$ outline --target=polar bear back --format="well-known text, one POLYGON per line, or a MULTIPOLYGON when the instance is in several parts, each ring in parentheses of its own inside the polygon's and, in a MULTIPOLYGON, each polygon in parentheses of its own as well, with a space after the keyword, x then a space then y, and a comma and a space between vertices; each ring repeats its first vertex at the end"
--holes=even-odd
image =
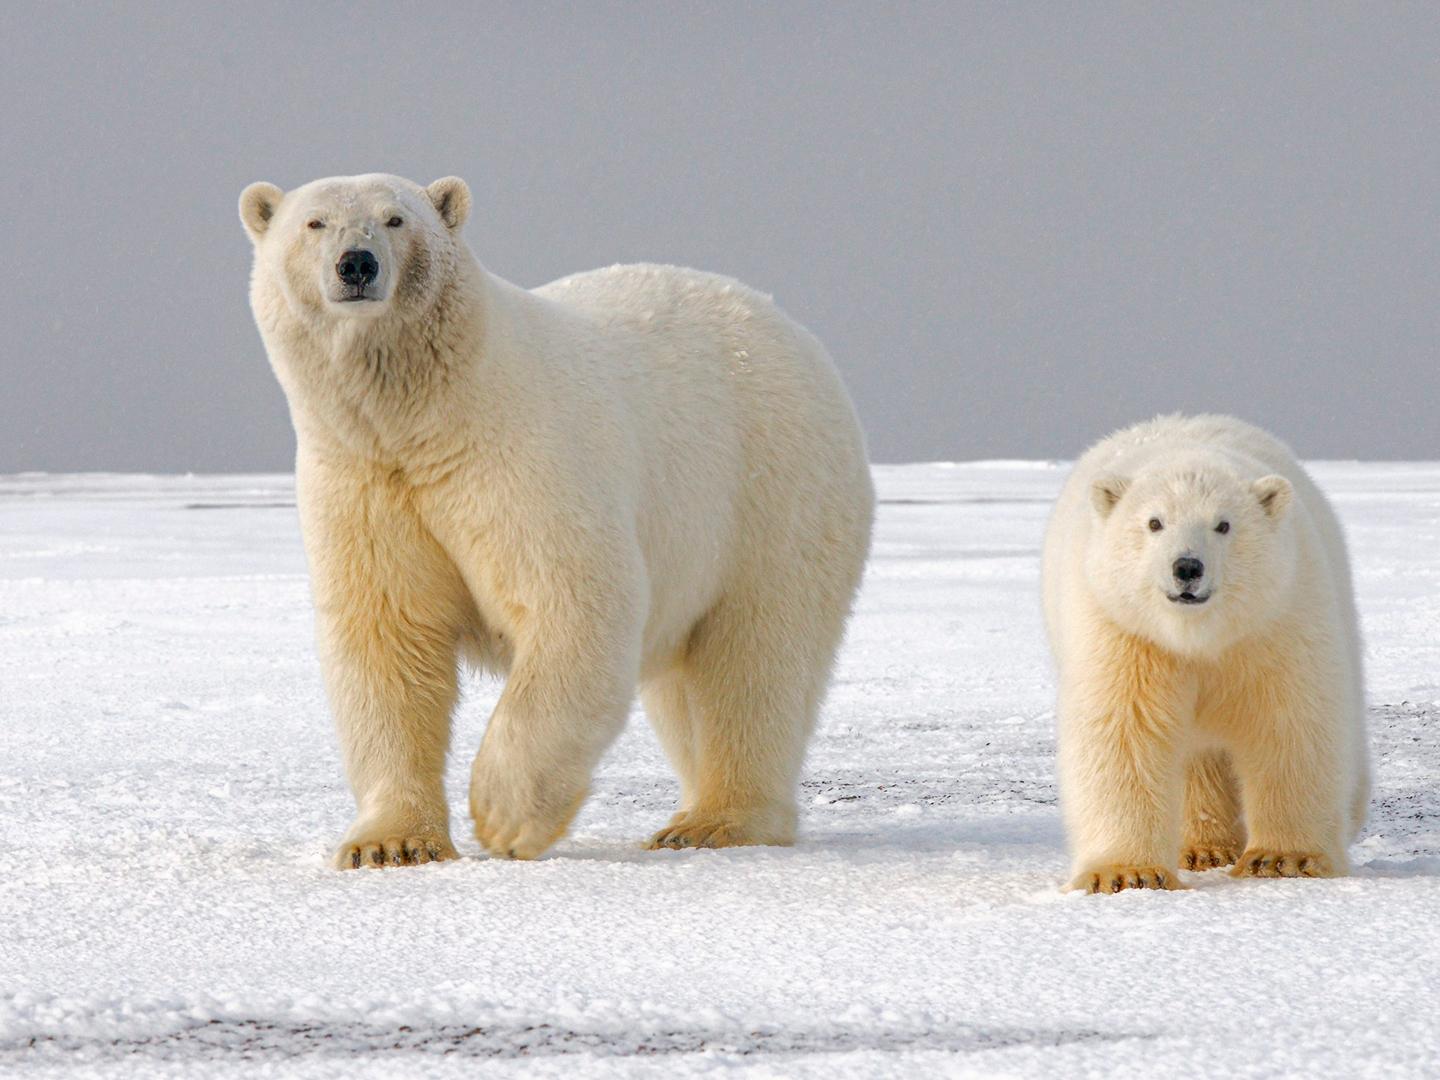
POLYGON ((765 551, 817 550, 817 537, 845 549, 844 560, 864 560, 874 500, 862 430, 834 363, 815 337, 785 314, 769 297, 728 277, 677 267, 644 264, 615 266, 569 276, 530 291, 527 296, 544 307, 533 319, 547 343, 530 354, 551 364, 550 400, 564 399, 578 430, 594 429, 594 416, 613 416, 627 443, 622 452, 593 441, 585 452, 608 460, 606 471, 614 490, 629 492, 651 582, 654 634, 662 640, 742 575, 762 575, 765 551))
POLYGON ((844 488, 847 504, 868 506, 870 485, 863 438, 856 415, 833 362, 816 338, 785 314, 771 298, 728 277, 674 266, 640 264, 615 266, 569 276, 533 290, 531 294, 578 317, 596 383, 619 384, 617 396, 636 421, 640 454, 657 484, 668 487, 659 474, 693 460, 730 473, 730 483, 712 476, 709 492, 726 490, 739 502, 791 500, 799 493, 820 498, 844 488))

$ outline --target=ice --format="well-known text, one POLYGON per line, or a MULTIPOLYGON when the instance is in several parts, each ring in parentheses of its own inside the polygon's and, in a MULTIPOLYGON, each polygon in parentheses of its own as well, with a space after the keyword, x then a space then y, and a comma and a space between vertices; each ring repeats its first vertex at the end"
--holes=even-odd
POLYGON ((605 758, 573 833, 534 864, 485 860, 468 832, 463 787, 497 684, 467 680, 449 779, 459 863, 339 874, 324 865, 351 811, 315 661, 305 569, 289 477, 6 476, 0 485, 0 1074, 68 1076, 432 1075, 679 1076, 1116 1075, 1436 1075, 1440 1062, 1440 464, 1318 463, 1312 471, 1341 511, 1351 544, 1366 638, 1376 793, 1348 880, 1237 882, 1218 872, 1187 876, 1190 892, 1089 897, 1059 893, 1066 866, 1053 777, 1053 680, 1041 633, 1036 579, 1041 528, 1065 466, 1037 461, 877 467, 881 509, 874 557, 804 777, 802 841, 793 849, 648 853, 638 846, 671 812, 678 788, 640 714, 605 758))

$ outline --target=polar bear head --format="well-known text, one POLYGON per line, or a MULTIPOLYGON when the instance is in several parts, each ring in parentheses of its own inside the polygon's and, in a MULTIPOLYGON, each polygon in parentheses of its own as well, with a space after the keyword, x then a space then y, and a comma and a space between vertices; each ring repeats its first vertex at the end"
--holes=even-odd
POLYGON ((324 320, 371 320, 399 309, 426 309, 433 303, 449 274, 470 205, 470 193, 463 180, 450 176, 423 187, 397 176, 372 174, 318 180, 288 192, 265 182, 253 183, 242 192, 239 205, 241 220, 255 247, 255 285, 273 285, 295 317, 324 320))
POLYGON ((1292 484, 1279 474, 1247 480, 1223 460, 1194 457, 1155 464, 1132 476, 1103 474, 1091 484, 1091 502, 1100 526, 1092 531, 1086 575, 1108 615, 1122 628, 1180 654, 1214 655, 1263 628, 1284 606, 1284 599, 1305 569, 1299 566, 1291 516, 1292 484))

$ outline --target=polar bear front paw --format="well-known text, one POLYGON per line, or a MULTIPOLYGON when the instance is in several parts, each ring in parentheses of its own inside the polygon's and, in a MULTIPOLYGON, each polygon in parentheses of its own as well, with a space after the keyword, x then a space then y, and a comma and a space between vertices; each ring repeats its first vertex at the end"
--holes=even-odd
POLYGON ((1239 845, 1200 843, 1186 846, 1181 851, 1180 864, 1183 868, 1193 871, 1201 871, 1233 865, 1239 856, 1239 845))
POLYGON ((470 793, 470 806, 477 840, 493 857, 523 860, 536 859, 565 833, 588 793, 583 779, 569 780, 559 777, 533 777, 483 750, 474 764, 470 793))
POLYGON ((476 838, 492 857, 505 859, 530 860, 538 857, 566 832, 574 812, 548 818, 540 817, 529 819, 506 812, 503 808, 484 803, 478 804, 472 799, 476 838))
POLYGON ((1240 857, 1230 873, 1235 877, 1332 877, 1339 875, 1331 858, 1322 853, 1286 851, 1260 848, 1249 848, 1240 857))
POLYGON ((415 865, 457 859, 458 854, 447 836, 432 834, 396 835, 348 840, 339 846, 333 860, 334 867, 342 870, 415 865))
POLYGON ((1138 866, 1114 864, 1087 870, 1076 876, 1067 888, 1071 890, 1083 890, 1091 894, 1110 894, 1139 889, 1180 890, 1186 888, 1179 881, 1175 872, 1156 865, 1138 866))

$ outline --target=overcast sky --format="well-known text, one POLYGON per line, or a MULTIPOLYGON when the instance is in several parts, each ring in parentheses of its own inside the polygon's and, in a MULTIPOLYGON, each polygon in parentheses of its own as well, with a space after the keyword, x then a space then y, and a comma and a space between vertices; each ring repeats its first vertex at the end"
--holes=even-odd
POLYGON ((0 44, 1 175, 7 260, 0 289, 0 470, 288 470, 294 450, 287 414, 247 308, 250 250, 234 210, 242 186, 260 178, 288 188, 323 175, 387 170, 424 182, 452 172, 467 178, 476 197, 467 239, 488 269, 526 286, 613 261, 667 261, 732 274, 768 292, 826 342, 850 384, 877 461, 1071 456, 1109 429, 1165 410, 1229 410, 1273 428, 1307 457, 1440 458, 1440 5, 750 4, 237 4, 11 5, 0 44))

